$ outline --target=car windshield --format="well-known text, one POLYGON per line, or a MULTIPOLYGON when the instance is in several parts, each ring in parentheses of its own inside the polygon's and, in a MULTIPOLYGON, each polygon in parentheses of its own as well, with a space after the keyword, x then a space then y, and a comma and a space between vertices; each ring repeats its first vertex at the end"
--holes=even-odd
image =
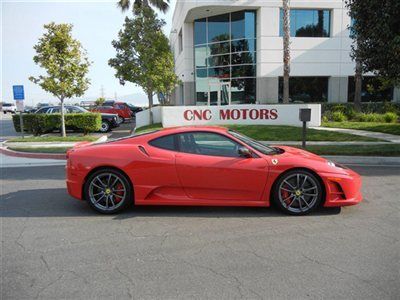
POLYGON ((9 103, 5 103, 4 102, 3 107, 10 107, 14 105, 9 103))
POLYGON ((265 145, 251 138, 232 130, 227 131, 233 136, 249 146, 266 155, 276 154, 278 152, 276 148, 268 146, 265 145))

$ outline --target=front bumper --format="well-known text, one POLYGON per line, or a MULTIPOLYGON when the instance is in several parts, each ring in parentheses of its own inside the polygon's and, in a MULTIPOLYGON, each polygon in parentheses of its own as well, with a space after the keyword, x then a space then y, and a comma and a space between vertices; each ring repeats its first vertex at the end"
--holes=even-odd
POLYGON ((355 205, 361 202, 363 198, 362 197, 361 189, 362 183, 361 176, 357 173, 349 169, 345 169, 345 174, 327 173, 321 174, 325 185, 326 196, 326 200, 324 204, 325 207, 331 207, 346 206, 355 205))

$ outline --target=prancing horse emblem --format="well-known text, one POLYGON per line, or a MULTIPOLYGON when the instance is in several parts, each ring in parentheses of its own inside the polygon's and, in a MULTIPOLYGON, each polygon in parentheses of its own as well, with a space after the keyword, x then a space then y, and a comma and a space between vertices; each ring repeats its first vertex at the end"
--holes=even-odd
POLYGON ((278 159, 273 159, 271 160, 273 165, 279 164, 278 163, 278 159))

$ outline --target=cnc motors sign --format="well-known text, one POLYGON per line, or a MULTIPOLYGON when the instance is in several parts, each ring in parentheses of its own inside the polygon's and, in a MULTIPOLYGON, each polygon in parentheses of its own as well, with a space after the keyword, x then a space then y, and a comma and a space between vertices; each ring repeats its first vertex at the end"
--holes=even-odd
POLYGON ((189 125, 215 125, 232 124, 255 125, 288 125, 301 126, 299 119, 299 108, 311 108, 311 120, 308 126, 320 126, 321 110, 320 104, 286 104, 288 105, 278 104, 274 105, 270 105, 247 105, 225 106, 188 106, 162 107, 162 122, 164 127, 182 126, 189 125))

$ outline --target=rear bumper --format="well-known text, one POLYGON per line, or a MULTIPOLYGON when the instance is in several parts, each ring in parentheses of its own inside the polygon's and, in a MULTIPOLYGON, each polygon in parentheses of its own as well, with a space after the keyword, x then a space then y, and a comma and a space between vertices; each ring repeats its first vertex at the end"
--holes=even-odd
POLYGON ((321 174, 323 178, 325 186, 326 196, 326 200, 324 204, 325 207, 331 207, 346 206, 355 205, 361 202, 363 198, 362 196, 361 189, 362 183, 361 176, 355 172, 349 169, 345 169, 347 174, 333 174, 329 173, 321 174))

